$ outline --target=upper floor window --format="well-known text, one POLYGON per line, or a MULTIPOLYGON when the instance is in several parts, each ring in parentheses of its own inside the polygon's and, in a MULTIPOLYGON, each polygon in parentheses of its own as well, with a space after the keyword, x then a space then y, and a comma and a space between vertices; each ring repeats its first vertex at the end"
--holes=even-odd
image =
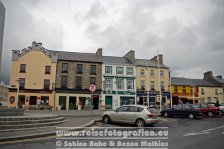
POLYGON ((68 63, 62 63, 62 72, 66 72, 64 73, 68 72, 68 63))
POLYGON ((76 73, 82 74, 80 73, 82 73, 82 66, 84 65, 80 64, 77 64, 77 68, 76 73))
POLYGON ((116 67, 116 73, 119 75, 123 75, 123 67, 116 67))
POLYGON ((26 64, 20 64, 20 73, 25 73, 26 71, 26 64))
POLYGON ((143 76, 145 75, 145 70, 143 69, 140 70, 140 75, 143 76))
POLYGON ((174 86, 174 93, 178 93, 178 86, 174 86))
POLYGON ((155 82, 153 81, 151 81, 151 90, 155 90, 155 82))
POLYGON ((49 79, 45 79, 44 82, 44 89, 45 89, 49 90, 50 86, 50 80, 49 79))
POLYGON ((112 89, 112 79, 105 79, 105 88, 108 89, 112 89))
POLYGON ((67 76, 61 76, 61 88, 67 88, 67 76))
POLYGON ((105 74, 112 74, 112 66, 105 66, 105 74))
POLYGON ((215 95, 218 95, 218 89, 215 89, 215 95))
POLYGON ((96 84, 96 77, 90 77, 90 84, 96 84))
POLYGON ((20 89, 24 89, 25 87, 25 78, 19 78, 19 87, 20 89))
POLYGON ((129 90, 133 90, 134 88, 134 81, 132 80, 127 80, 127 89, 129 90))
POLYGON ((45 74, 50 74, 51 70, 51 66, 45 66, 45 74))
POLYGON ((96 72, 96 65, 91 65, 91 74, 94 74, 95 76, 96 72))
POLYGON ((124 79, 117 79, 117 83, 116 81, 117 85, 117 89, 124 89, 124 79))
POLYGON ((201 94, 204 95, 205 93, 204 92, 204 88, 201 88, 201 94))
POLYGON ((141 90, 145 90, 145 80, 141 80, 141 90))
POLYGON ((161 90, 165 90, 165 85, 164 81, 161 81, 161 90))
POLYGON ((164 71, 162 70, 160 70, 160 77, 164 77, 164 71))
POLYGON ((82 85, 82 77, 80 76, 76 76, 76 88, 81 89, 82 88, 81 83, 82 85))
POLYGON ((186 94, 186 85, 185 87, 184 85, 182 90, 183 94, 186 94))
POLYGON ((150 76, 155 76, 155 74, 154 70, 150 70, 150 76))
POLYGON ((126 71, 127 75, 133 75, 133 68, 131 67, 127 67, 126 69, 127 73, 126 71))

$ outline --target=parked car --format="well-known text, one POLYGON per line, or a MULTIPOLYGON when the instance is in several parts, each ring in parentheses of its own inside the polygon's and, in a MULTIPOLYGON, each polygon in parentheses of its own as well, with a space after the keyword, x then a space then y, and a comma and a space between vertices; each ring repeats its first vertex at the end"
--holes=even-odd
POLYGON ((112 111, 107 111, 102 114, 101 117, 104 123, 119 122, 121 123, 134 124, 138 127, 143 127, 147 125, 152 125, 157 123, 160 121, 159 116, 159 115, 154 108, 142 105, 123 105, 125 106, 121 106, 116 109, 112 111))
POLYGON ((205 103, 199 103, 194 105, 198 108, 199 108, 199 110, 204 114, 202 115, 206 115, 210 117, 211 117, 215 115, 220 115, 220 112, 219 107, 217 107, 211 104, 205 103))
POLYGON ((208 103, 209 105, 218 106, 219 108, 219 115, 224 115, 224 102, 223 104, 219 104, 217 105, 217 103, 211 102, 208 103))
POLYGON ((190 104, 179 104, 175 106, 172 107, 174 108, 170 108, 164 109, 160 112, 161 116, 168 117, 176 116, 177 117, 187 117, 191 119, 201 116, 202 116, 202 112, 196 107, 190 104))

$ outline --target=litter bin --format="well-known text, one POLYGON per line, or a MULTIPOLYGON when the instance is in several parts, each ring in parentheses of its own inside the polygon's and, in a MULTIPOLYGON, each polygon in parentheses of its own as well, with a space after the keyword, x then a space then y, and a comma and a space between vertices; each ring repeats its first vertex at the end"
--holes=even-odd
POLYGON ((61 110, 61 105, 58 105, 58 110, 61 110))

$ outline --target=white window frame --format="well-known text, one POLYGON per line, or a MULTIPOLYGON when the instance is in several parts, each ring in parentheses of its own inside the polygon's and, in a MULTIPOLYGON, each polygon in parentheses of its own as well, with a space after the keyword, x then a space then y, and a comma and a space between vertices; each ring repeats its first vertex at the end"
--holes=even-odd
POLYGON ((133 75, 133 71, 134 71, 132 67, 127 67, 126 70, 127 75, 133 75))
POLYGON ((160 70, 160 77, 164 77, 164 70, 160 70))
POLYGON ((154 70, 150 70, 150 76, 153 77, 155 76, 155 71, 154 70))
POLYGON ((155 89, 155 81, 151 81, 150 83, 150 87, 151 89, 155 89))
POLYGON ((112 89, 112 79, 105 79, 105 89, 112 89))
POLYGON ((163 81, 161 81, 161 89, 164 89, 165 91, 165 82, 163 81))
POLYGON ((145 80, 141 80, 141 87, 140 85, 141 89, 142 89, 142 88, 146 89, 145 80), (145 87, 143 87, 143 86, 144 86, 145 87))
POLYGON ((128 78, 127 83, 127 89, 129 90, 133 90, 134 88, 134 80, 129 80, 128 78), (129 88, 130 87, 132 88, 129 88))
POLYGON ((116 73, 117 75, 123 75, 124 74, 124 70, 123 67, 116 67, 116 73), (121 70, 118 69, 121 69, 121 70), (121 70, 123 70, 121 71, 121 70), (123 72, 121 73, 121 72, 123 72))
POLYGON ((112 66, 105 66, 105 74, 112 74, 112 66), (109 68, 110 68, 110 69, 109 70, 109 68))
POLYGON ((117 89, 120 90, 124 89, 124 79, 117 79, 116 81, 117 89))

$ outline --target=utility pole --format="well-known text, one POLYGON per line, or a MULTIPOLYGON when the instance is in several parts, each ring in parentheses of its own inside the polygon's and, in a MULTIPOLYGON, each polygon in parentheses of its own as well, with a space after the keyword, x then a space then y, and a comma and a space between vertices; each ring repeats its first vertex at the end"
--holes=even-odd
POLYGON ((157 56, 158 70, 159 84, 159 92, 160 106, 160 111, 162 111, 162 98, 161 87, 160 74, 160 63, 159 56, 159 52, 158 50, 157 56))
POLYGON ((146 61, 146 78, 147 76, 146 80, 146 84, 147 98, 147 103, 149 107, 149 88, 148 83, 149 85, 148 79, 149 75, 148 74, 148 63, 146 61))
POLYGON ((172 88, 171 84, 172 86, 171 81, 171 71, 169 69, 169 73, 170 85, 169 83, 170 89, 170 96, 171 108, 173 107, 173 103, 172 94, 172 88))

